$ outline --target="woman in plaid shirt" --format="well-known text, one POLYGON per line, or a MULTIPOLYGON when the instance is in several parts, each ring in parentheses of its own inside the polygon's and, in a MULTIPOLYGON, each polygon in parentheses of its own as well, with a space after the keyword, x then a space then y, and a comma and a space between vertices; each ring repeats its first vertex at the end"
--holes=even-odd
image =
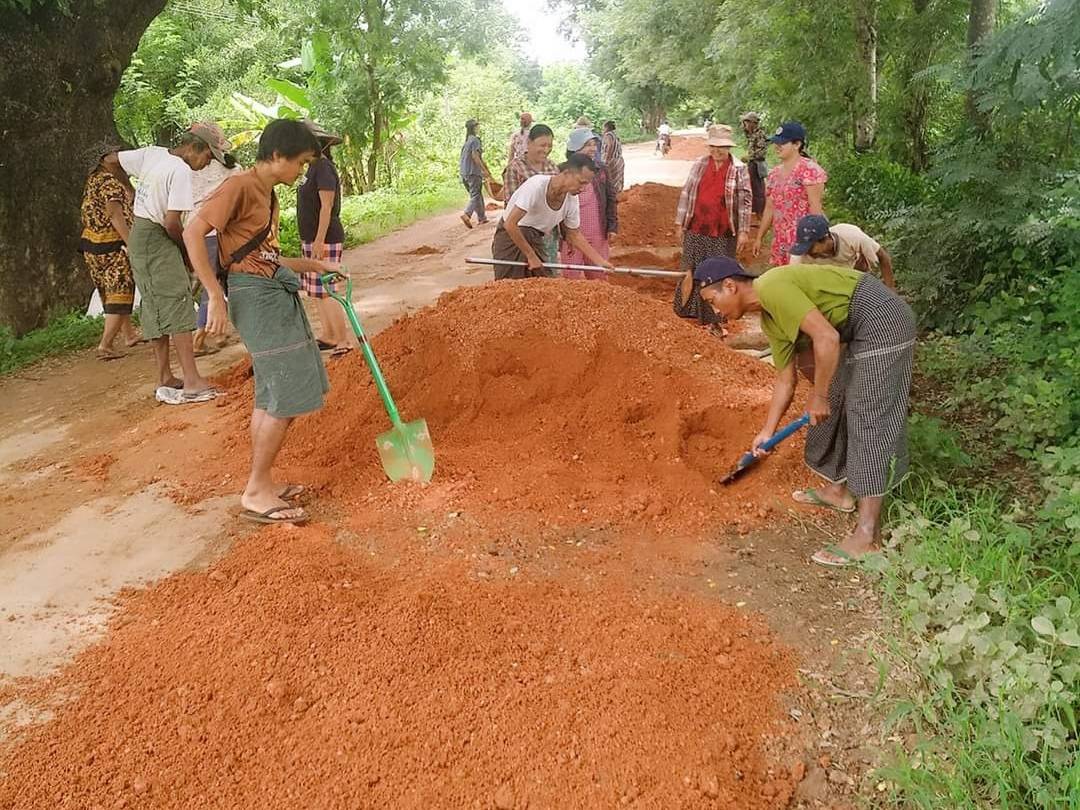
POLYGON ((706 259, 719 256, 733 257, 748 243, 751 220, 752 194, 747 165, 730 153, 735 144, 730 126, 719 124, 709 127, 707 142, 710 154, 697 160, 692 167, 679 199, 675 222, 677 235, 681 235, 682 245, 681 269, 687 273, 676 292, 674 306, 676 313, 682 317, 697 319, 703 323, 718 323, 722 321, 700 297, 693 279, 693 270, 706 259))

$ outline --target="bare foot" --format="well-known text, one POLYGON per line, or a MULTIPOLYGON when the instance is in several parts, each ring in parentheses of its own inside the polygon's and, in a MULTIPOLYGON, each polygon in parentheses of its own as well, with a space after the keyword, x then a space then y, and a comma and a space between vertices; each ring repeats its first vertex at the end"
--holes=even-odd
POLYGON ((159 387, 167 387, 177 389, 184 389, 184 381, 174 375, 172 375, 165 378, 159 382, 159 387))

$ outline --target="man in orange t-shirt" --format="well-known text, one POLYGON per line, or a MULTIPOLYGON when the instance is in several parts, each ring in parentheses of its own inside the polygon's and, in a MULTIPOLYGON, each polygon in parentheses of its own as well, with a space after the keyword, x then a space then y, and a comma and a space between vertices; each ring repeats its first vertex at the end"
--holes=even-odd
POLYGON ((330 385, 312 331, 298 294, 300 287, 298 272, 333 273, 332 267, 316 259, 287 258, 280 255, 278 239, 279 210, 273 190, 277 184, 294 184, 306 165, 319 153, 319 143, 308 127, 300 121, 280 119, 271 122, 261 134, 255 167, 227 178, 197 212, 184 230, 184 240, 193 268, 209 294, 208 333, 221 335, 226 329, 229 315, 252 357, 255 397, 251 428, 252 444, 252 468, 241 498, 242 518, 261 523, 304 523, 309 518, 305 510, 288 502, 303 490, 302 486, 274 484, 272 467, 293 418, 320 409, 330 385), (221 268, 228 270, 228 302, 210 264, 204 238, 212 230, 217 230, 221 268))

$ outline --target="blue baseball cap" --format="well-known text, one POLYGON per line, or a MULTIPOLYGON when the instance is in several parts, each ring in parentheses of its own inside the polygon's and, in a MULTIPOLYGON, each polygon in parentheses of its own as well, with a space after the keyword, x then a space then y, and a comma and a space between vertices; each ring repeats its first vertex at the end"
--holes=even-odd
POLYGON ((703 288, 719 282, 727 278, 738 277, 751 278, 755 277, 744 268, 733 258, 722 256, 707 259, 701 262, 694 271, 693 277, 703 288))
POLYGON ((794 121, 789 121, 781 124, 767 140, 776 144, 782 144, 796 141, 807 142, 807 136, 805 128, 800 122, 794 121))
POLYGON ((796 240, 790 250, 791 255, 806 255, 813 244, 829 235, 829 220, 823 215, 816 215, 812 214, 803 216, 798 220, 796 230, 796 240))

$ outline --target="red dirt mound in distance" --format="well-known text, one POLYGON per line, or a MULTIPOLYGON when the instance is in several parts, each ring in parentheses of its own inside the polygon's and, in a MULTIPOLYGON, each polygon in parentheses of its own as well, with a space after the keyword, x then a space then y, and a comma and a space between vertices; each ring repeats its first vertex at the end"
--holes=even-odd
MULTIPOLYGON (((781 809, 789 805, 793 779, 765 753, 787 730, 776 694, 795 685, 792 657, 773 643, 765 625, 713 600, 659 596, 608 582, 595 587, 544 579, 471 581, 464 563, 433 565, 430 558, 404 556, 395 567, 381 568, 317 530, 275 528, 239 542, 211 572, 183 572, 128 598, 107 639, 82 654, 53 687, 67 689, 71 700, 54 706, 54 720, 31 730, 0 759, 0 806, 17 810, 116 808, 261 810, 265 808, 609 808, 613 807, 781 809)), ((34 699, 48 701, 48 688, 34 699)))
POLYGON ((699 136, 673 136, 671 149, 665 157, 667 159, 694 160, 708 154, 708 147, 704 138, 699 136))
POLYGON ((618 241, 619 246, 676 246, 674 221, 681 188, 655 183, 646 183, 634 186, 620 193, 618 211, 619 222, 618 241))
POLYGON ((445 252, 445 249, 431 246, 429 245, 422 245, 418 247, 401 253, 398 255, 430 255, 441 254, 445 252))
POLYGON ((753 474, 725 488, 717 484, 760 429, 771 394, 773 373, 761 364, 725 348, 698 327, 673 317, 669 305, 610 283, 539 279, 462 289, 442 295, 437 304, 397 322, 374 339, 374 346, 405 421, 426 417, 437 455, 435 479, 427 488, 406 484, 387 486, 373 447, 375 436, 388 428, 387 418, 360 354, 331 365, 332 388, 324 410, 298 421, 290 433, 283 459, 297 475, 358 506, 373 498, 442 500, 478 516, 528 516, 539 525, 628 525, 697 530, 710 525, 753 522, 766 517, 767 507, 802 478, 798 439, 785 445, 753 474))

